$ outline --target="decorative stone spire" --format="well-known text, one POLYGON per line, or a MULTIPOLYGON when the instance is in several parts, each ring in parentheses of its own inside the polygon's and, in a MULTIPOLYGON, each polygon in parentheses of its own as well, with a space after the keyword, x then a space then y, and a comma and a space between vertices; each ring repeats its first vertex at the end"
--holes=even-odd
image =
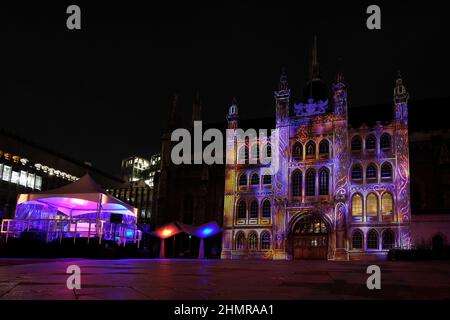
POLYGON ((397 74, 396 85, 394 89, 394 93, 393 100, 394 98, 394 103, 407 103, 409 99, 409 94, 403 84, 403 80, 400 72, 399 70, 397 74))
POLYGON ((228 114, 227 114, 226 118, 228 122, 228 127, 234 129, 238 128, 237 127, 238 119, 238 112, 237 101, 236 97, 233 97, 232 102, 229 108, 228 114))
POLYGON ((170 111, 168 126, 168 130, 170 131, 174 129, 178 126, 179 122, 178 111, 178 107, 179 99, 178 94, 174 94, 172 99, 170 111))
POLYGON ((344 77, 342 69, 341 62, 339 62, 339 66, 335 76, 335 80, 332 86, 333 93, 334 107, 335 113, 338 115, 342 115, 346 116, 347 110, 347 88, 344 77))
POLYGON ((274 92, 276 103, 276 115, 277 121, 281 121, 287 119, 289 115, 289 108, 290 90, 288 86, 287 75, 284 66, 282 69, 278 86, 278 90, 274 92))

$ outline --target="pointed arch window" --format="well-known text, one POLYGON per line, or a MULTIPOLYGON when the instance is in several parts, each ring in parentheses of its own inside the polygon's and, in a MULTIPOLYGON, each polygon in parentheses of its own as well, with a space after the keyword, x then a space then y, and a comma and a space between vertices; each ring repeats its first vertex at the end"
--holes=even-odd
POLYGON ((315 158, 316 154, 316 145, 314 141, 309 141, 306 145, 306 149, 305 154, 306 152, 306 158, 310 159, 315 158))
POLYGON ((383 133, 380 139, 380 148, 383 150, 387 150, 391 148, 391 136, 387 133, 383 133))
POLYGON ((272 182, 272 175, 268 174, 264 174, 266 175, 263 175, 263 184, 266 185, 270 185, 272 182))
POLYGON ((249 217, 250 219, 254 219, 258 218, 258 202, 255 200, 253 200, 250 205, 250 210, 249 217))
POLYGON ((391 193, 387 192, 385 192, 382 196, 382 214, 385 215, 389 215, 393 213, 393 197, 391 193))
POLYGON ((352 180, 358 181, 362 180, 362 169, 361 165, 357 164, 356 164, 352 166, 351 176, 352 180))
POLYGON ((299 160, 303 158, 303 146, 299 141, 295 142, 292 148, 292 157, 297 160, 299 160))
POLYGON ((352 249, 363 249, 363 233, 359 230, 357 230, 353 232, 352 239, 352 249))
POLYGON ((355 136, 352 138, 351 145, 351 150, 354 152, 360 152, 362 149, 362 140, 360 136, 355 136))
POLYGON ((245 250, 246 244, 245 234, 241 231, 237 233, 236 238, 236 249, 239 250, 245 250))
POLYGON ((352 216, 356 217, 364 215, 363 214, 363 199, 361 195, 359 194, 355 194, 352 198, 352 216))
POLYGON ((327 169, 326 168, 322 168, 320 171, 319 176, 319 195, 328 195, 329 193, 329 173, 327 169))
POLYGON ((249 149, 246 145, 239 150, 238 163, 239 164, 248 164, 249 162, 249 149))
POLYGON ((261 244, 260 246, 261 250, 268 250, 270 249, 271 241, 271 237, 269 232, 267 231, 263 231, 261 234, 261 244))
POLYGON ((240 200, 238 204, 237 213, 238 220, 239 219, 246 219, 247 215, 247 211, 246 202, 244 200, 240 200))
POLYGON ((381 171, 381 178, 384 180, 388 180, 392 179, 392 165, 388 162, 386 162, 382 164, 381 171))
POLYGON ((377 216, 378 214, 378 196, 374 193, 369 193, 366 200, 366 212, 367 216, 377 216))
POLYGON ((251 149, 252 153, 251 154, 251 163, 253 164, 257 164, 259 160, 259 143, 255 141, 251 149))
POLYGON ((307 173, 306 172, 305 186, 306 196, 315 196, 315 187, 316 189, 315 181, 316 173, 314 169, 309 169, 307 173))
POLYGON ((266 198, 263 202, 262 209, 262 217, 265 218, 270 218, 271 216, 271 204, 269 200, 267 199, 266 198))
POLYGON ((327 139, 323 139, 319 144, 319 154, 321 157, 325 157, 329 156, 330 151, 329 144, 328 140, 327 139))
POLYGON ((239 186, 246 186, 247 184, 247 175, 244 173, 240 175, 239 180, 239 186))
POLYGON ((260 181, 259 175, 257 173, 253 173, 251 177, 251 185, 259 185, 260 181))
POLYGON ((251 250, 257 250, 258 242, 258 236, 256 232, 255 231, 251 231, 249 234, 248 239, 248 249, 251 250))
POLYGON ((370 249, 377 249, 379 248, 378 241, 378 233, 374 230, 373 229, 369 231, 367 235, 367 248, 370 249))
POLYGON ((375 165, 374 164, 370 164, 367 168, 366 171, 366 179, 370 181, 376 181, 377 179, 377 169, 375 165))
POLYGON ((371 134, 366 139, 366 150, 372 151, 376 149, 376 140, 375 136, 371 134))
POLYGON ((382 237, 382 248, 387 250, 390 249, 394 248, 395 244, 395 236, 394 232, 390 229, 388 229, 384 231, 382 237))
POLYGON ((291 176, 291 193, 293 197, 297 197, 301 196, 302 192, 302 172, 298 169, 294 171, 291 176))

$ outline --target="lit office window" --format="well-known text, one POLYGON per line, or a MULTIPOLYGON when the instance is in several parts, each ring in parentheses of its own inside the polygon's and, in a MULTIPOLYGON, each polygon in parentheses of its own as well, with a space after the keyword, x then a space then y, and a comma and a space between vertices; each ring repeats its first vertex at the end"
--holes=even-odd
POLYGON ((22 170, 21 169, 20 174, 19 184, 23 186, 26 186, 27 182, 27 172, 22 170))
POLYGON ((12 171, 11 179, 11 183, 18 184, 19 180, 19 172, 15 171, 12 171))
POLYGON ((29 188, 33 188, 34 186, 34 175, 33 173, 29 173, 28 175, 27 182, 27 187, 29 188))
POLYGON ((11 175, 11 167, 6 165, 4 167, 2 178, 2 180, 6 181, 10 181, 11 175))
POLYGON ((35 189, 40 190, 41 190, 42 184, 42 177, 40 176, 36 176, 35 179, 35 189))

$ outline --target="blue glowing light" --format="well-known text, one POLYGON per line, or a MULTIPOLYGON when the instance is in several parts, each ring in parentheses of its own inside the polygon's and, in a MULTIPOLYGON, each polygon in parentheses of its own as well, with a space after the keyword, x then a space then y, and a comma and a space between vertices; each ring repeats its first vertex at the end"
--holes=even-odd
POLYGON ((127 232, 126 230, 126 236, 128 237, 132 237, 133 235, 133 231, 128 230, 127 232))
POLYGON ((213 231, 213 229, 211 228, 204 228, 206 229, 202 230, 202 234, 204 235, 208 235, 212 233, 213 231))

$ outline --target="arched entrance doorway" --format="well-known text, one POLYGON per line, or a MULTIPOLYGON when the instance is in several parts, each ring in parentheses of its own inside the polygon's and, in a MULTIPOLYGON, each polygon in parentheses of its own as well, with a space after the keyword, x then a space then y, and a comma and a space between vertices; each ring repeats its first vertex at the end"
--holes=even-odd
POLYGON ((327 259, 328 249, 329 231, 328 226, 324 219, 319 214, 303 214, 293 226, 291 232, 293 255, 293 259, 327 259))

